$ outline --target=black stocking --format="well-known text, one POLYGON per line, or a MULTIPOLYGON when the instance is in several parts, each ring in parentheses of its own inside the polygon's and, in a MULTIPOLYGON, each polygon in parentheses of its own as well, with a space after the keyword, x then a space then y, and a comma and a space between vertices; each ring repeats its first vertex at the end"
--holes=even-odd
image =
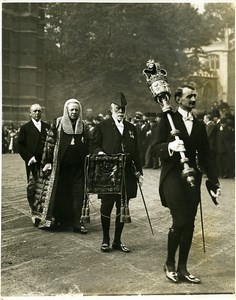
POLYGON ((182 235, 180 242, 179 250, 179 254, 178 269, 177 267, 178 272, 182 273, 183 274, 187 273, 187 265, 188 255, 191 247, 193 234, 193 230, 189 229, 191 230, 188 229, 188 231, 182 235))
POLYGON ((103 243, 108 243, 109 245, 110 239, 109 235, 110 225, 110 218, 105 216, 101 216, 101 221, 103 232, 103 243))
POLYGON ((181 228, 170 228, 168 235, 168 248, 166 265, 167 265, 169 271, 175 271, 175 255, 180 242, 181 232, 182 231, 181 228))
POLYGON ((120 222, 120 217, 119 213, 117 213, 118 215, 116 218, 115 226, 115 230, 114 243, 118 245, 121 243, 121 235, 123 230, 124 224, 125 223, 120 222))

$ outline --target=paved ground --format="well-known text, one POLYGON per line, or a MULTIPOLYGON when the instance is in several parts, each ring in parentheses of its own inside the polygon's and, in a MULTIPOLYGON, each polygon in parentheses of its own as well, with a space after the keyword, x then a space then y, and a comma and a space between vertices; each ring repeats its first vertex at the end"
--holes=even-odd
POLYGON ((3 154, 2 159, 2 227, 1 250, 2 259, 1 292, 2 299, 10 297, 57 296, 93 296, 131 295, 135 296, 146 295, 150 297, 158 295, 158 299, 163 295, 176 296, 197 295, 198 299, 203 295, 213 295, 215 299, 235 298, 235 209, 234 180, 230 179, 221 180, 222 192, 219 206, 214 206, 209 197, 204 186, 202 186, 203 209, 205 230, 206 254, 203 253, 200 217, 199 212, 197 218, 194 239, 189 261, 189 270, 202 279, 202 283, 198 285, 183 283, 176 285, 168 281, 163 271, 163 266, 166 254, 166 241, 170 220, 169 211, 161 206, 157 192, 160 170, 145 169, 145 178, 143 189, 155 236, 151 234, 140 192, 137 198, 132 200, 130 207, 132 223, 126 224, 123 235, 123 242, 131 248, 132 252, 128 254, 114 251, 109 253, 101 253, 100 248, 102 236, 99 213, 99 202, 93 194, 91 198, 91 221, 88 235, 77 234, 70 231, 62 232, 47 232, 36 228, 32 226, 26 199, 26 177, 23 162, 18 154, 3 154))

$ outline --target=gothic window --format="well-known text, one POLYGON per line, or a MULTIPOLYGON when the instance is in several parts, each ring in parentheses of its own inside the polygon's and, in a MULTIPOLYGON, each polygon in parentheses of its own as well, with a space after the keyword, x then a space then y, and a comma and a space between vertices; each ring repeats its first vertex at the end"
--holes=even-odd
POLYGON ((210 54, 212 55, 208 55, 208 61, 209 67, 211 70, 215 70, 219 69, 219 56, 215 54, 210 54))

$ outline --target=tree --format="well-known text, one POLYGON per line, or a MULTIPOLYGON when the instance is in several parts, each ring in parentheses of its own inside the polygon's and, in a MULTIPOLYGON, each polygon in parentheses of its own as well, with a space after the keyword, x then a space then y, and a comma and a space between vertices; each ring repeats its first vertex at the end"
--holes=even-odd
POLYGON ((234 28, 235 26, 235 4, 231 3, 208 3, 204 5, 204 7, 205 11, 203 16, 205 21, 208 25, 208 30, 212 32, 212 35, 213 39, 219 38, 223 38, 224 36, 224 32, 226 28, 234 28))
POLYGON ((103 112, 117 90, 123 90, 128 99, 130 111, 139 110, 158 110, 158 106, 150 101, 151 97, 142 74, 146 62, 150 57, 161 62, 161 67, 167 69, 170 86, 175 87, 182 80, 199 67, 197 56, 187 57, 186 48, 199 49, 203 45, 207 45, 211 38, 211 33, 206 28, 206 24, 196 8, 187 3, 106 3, 47 3, 46 50, 45 54, 47 63, 48 106, 53 108, 55 114, 60 113, 64 101, 70 97, 79 97, 84 107, 92 107, 97 112, 103 112))

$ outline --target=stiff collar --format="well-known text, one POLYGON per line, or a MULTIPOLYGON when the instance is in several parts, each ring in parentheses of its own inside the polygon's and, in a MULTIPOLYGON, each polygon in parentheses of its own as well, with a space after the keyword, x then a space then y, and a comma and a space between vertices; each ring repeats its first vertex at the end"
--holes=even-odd
POLYGON ((191 117, 193 116, 191 112, 188 112, 183 109, 180 107, 178 107, 178 111, 184 118, 192 116, 191 117))
POLYGON ((31 119, 35 127, 41 132, 41 119, 38 121, 36 121, 36 120, 32 118, 33 119, 31 119))

